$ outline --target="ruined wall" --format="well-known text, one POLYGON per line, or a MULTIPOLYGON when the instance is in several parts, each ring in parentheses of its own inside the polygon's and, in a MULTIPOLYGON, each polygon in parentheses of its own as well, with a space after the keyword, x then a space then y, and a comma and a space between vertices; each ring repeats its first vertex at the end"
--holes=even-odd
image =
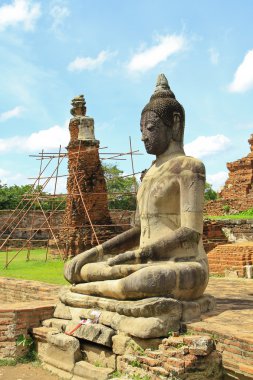
POLYGON ((0 278, 0 300, 1 304, 0 315, 0 358, 15 358, 24 355, 28 347, 18 346, 16 343, 17 339, 20 335, 27 336, 29 330, 34 327, 39 327, 44 319, 52 318, 60 287, 57 285, 51 285, 35 281, 22 280, 7 278, 0 278))
POLYGON ((44 283, 36 281, 22 280, 17 279, 13 278, 8 278, 0 277, 0 303, 14 303, 18 302, 39 301, 56 301, 58 298, 58 294, 61 286, 44 283))
POLYGON ((226 245, 218 246, 210 252, 209 251, 208 258, 209 268, 210 274, 220 275, 224 275, 226 271, 230 271, 235 273, 239 277, 246 277, 246 270, 245 266, 252 265, 253 259, 253 244, 240 243, 242 244, 230 244, 226 245))
MULTIPOLYGON (((221 244, 225 244, 229 242, 244 241, 253 241, 253 220, 239 219, 241 220, 204 220, 203 237, 204 246, 207 252, 221 244)), ((112 229, 114 225, 120 225, 121 230, 128 230, 133 223, 135 212, 126 210, 110 210, 110 216, 112 223, 112 228, 110 232, 114 231, 115 235, 117 231, 112 229)), ((40 210, 28 212, 20 223, 20 227, 25 229, 31 226, 32 221, 34 221, 34 228, 40 228, 45 221, 43 214, 40 210)), ((24 230, 19 230, 17 229, 11 237, 17 239, 26 239, 13 242, 9 245, 17 247, 21 246, 29 236, 29 232, 24 230)), ((38 241, 33 242, 31 246, 40 247, 46 246, 46 242, 42 242, 39 240, 48 240, 48 230, 44 230, 41 227, 34 237, 38 241)), ((62 227, 64 214, 64 211, 57 211, 51 218, 51 224, 53 228, 62 227)), ((6 221, 10 218, 12 211, 6 210, 0 210, 0 226, 4 225, 6 221)), ((4 234, 5 239, 8 235, 10 229, 4 234)), ((15 213, 11 219, 12 221, 17 214, 15 213)), ((23 212, 18 218, 22 219, 23 212)), ((46 215, 49 216, 50 212, 46 212, 46 215)), ((3 236, 0 240, 1 243, 3 240, 3 236)))
POLYGON ((205 220, 204 222, 203 229, 203 242, 205 250, 207 253, 213 249, 217 246, 222 244, 226 244, 228 243, 228 239, 224 233, 222 229, 222 225, 223 224, 218 221, 209 220, 205 220))
POLYGON ((226 182, 224 187, 221 192, 220 195, 222 199, 243 199, 245 196, 251 199, 253 206, 253 187, 252 189, 253 181, 253 133, 248 140, 250 147, 250 152, 247 156, 233 162, 227 163, 227 167, 229 171, 229 176, 226 182))
POLYGON ((248 140, 250 147, 250 152, 247 156, 233 162, 227 163, 227 167, 229 171, 229 176, 225 183, 224 187, 220 193, 220 199, 216 201, 211 201, 206 204, 205 207, 204 213, 208 215, 222 215, 225 213, 224 206, 230 208, 229 212, 237 212, 244 211, 248 209, 253 207, 253 133, 248 140))
POLYGON ((225 215, 227 206, 229 206, 229 213, 235 213, 248 210, 248 209, 253 208, 253 198, 244 196, 246 197, 244 197, 240 199, 223 199, 213 200, 206 203, 204 207, 204 214, 208 216, 208 215, 213 216, 218 216, 225 215))
MULTIPOLYGON (((1 231, 5 232, 0 239, 0 245, 6 239, 14 226, 20 221, 18 227, 11 236, 11 239, 18 239, 15 241, 11 241, 7 243, 8 246, 21 247, 30 236, 31 231, 29 229, 32 225, 34 230, 38 229, 38 231, 33 238, 35 241, 31 242, 33 247, 46 247, 47 240, 51 235, 48 230, 48 226, 45 222, 45 218, 41 210, 31 211, 27 213, 18 211, 14 213, 10 210, 0 210, 0 221, 1 231), (10 226, 7 229, 4 225, 10 226)), ((105 229, 104 227, 103 234, 104 239, 113 235, 116 235, 118 232, 114 225, 119 224, 121 230, 127 230, 132 222, 134 215, 134 211, 120 210, 110 210, 109 213, 112 225, 107 227, 108 235, 105 234, 105 229)), ((56 232, 59 226, 59 232, 63 225, 63 220, 65 211, 56 211, 50 218, 50 224, 56 232)), ((45 212, 47 219, 50 215, 50 212, 45 212)), ((98 227, 95 227, 97 232, 98 227)))
MULTIPOLYGON (((1 234, 0 243, 1 245, 11 232, 17 224, 17 227, 11 236, 11 239, 18 239, 15 241, 10 241, 6 244, 9 246, 21 247, 27 239, 29 239, 32 233, 38 230, 35 234, 33 238, 32 246, 39 247, 45 247, 47 242, 42 240, 48 240, 48 226, 45 220, 43 213, 39 210, 31 211, 27 212, 19 210, 15 211, 7 210, 0 210, 0 224, 1 228, 0 230, 1 234)), ((63 211, 56 211, 51 216, 50 212, 45 211, 45 214, 48 219, 49 218, 51 226, 62 226, 63 211)))
POLYGON ((240 242, 245 241, 253 241, 253 219, 241 219, 235 220, 229 219, 227 220, 204 220, 203 236, 203 240, 206 252, 208 252, 212 249, 219 245, 223 244, 240 242))

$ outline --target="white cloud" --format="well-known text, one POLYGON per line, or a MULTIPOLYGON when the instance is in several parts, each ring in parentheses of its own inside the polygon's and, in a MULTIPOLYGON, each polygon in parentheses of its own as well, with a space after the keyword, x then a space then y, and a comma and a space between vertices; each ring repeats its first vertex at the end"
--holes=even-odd
POLYGON ((0 168, 0 183, 3 184, 12 185, 16 184, 18 185, 27 184, 27 178, 25 178, 22 174, 18 173, 14 174, 4 169, 0 168))
POLYGON ((212 184, 213 189, 217 191, 221 189, 224 185, 226 180, 228 177, 228 173, 224 171, 223 171, 212 174, 207 174, 207 182, 211 184, 212 184))
POLYGON ((253 50, 249 50, 251 51, 248 51, 244 58, 242 62, 237 69, 234 75, 234 78, 232 82, 229 86, 228 88, 230 92, 236 92, 241 93, 253 88, 253 50))
POLYGON ((10 151, 19 151, 38 152, 44 149, 57 149, 61 144, 63 148, 68 144, 69 140, 69 132, 67 127, 61 127, 56 125, 51 128, 32 133, 30 136, 15 136, 10 138, 4 139, 0 139, 0 153, 4 153, 10 151))
POLYGON ((6 111, 0 114, 0 122, 2 122, 6 121, 11 118, 20 116, 20 115, 23 111, 23 107, 19 106, 16 107, 8 111, 6 111))
POLYGON ((208 51, 211 63, 214 65, 217 65, 219 62, 219 57, 220 55, 217 49, 213 48, 210 48, 208 51))
POLYGON ((111 57, 118 53, 114 52, 114 53, 108 51, 102 50, 98 55, 96 58, 86 57, 78 57, 68 65, 68 70, 71 71, 93 70, 99 67, 107 60, 111 57))
POLYGON ((184 49, 186 45, 186 41, 183 36, 171 35, 166 35, 162 36, 158 36, 156 45, 153 46, 135 54, 130 61, 127 66, 130 72, 144 72, 149 70, 155 67, 161 62, 166 61, 168 57, 184 49))
POLYGON ((186 154, 192 156, 200 158, 216 154, 226 150, 231 144, 230 139, 227 137, 223 135, 217 135, 215 136, 200 136, 190 143, 186 144, 185 146, 185 150, 186 154))
POLYGON ((15 0, 10 4, 5 4, 0 7, 0 31, 5 29, 10 26, 15 26, 19 24, 22 24, 25 30, 33 30, 35 23, 41 14, 40 5, 39 3, 34 3, 30 0, 15 0))
MULTIPOLYGON (((67 190, 67 177, 58 177, 57 181, 56 194, 66 194, 67 190)), ((55 187, 55 180, 53 179, 51 180, 50 180, 46 186, 45 185, 44 191, 51 193, 54 193, 55 187)))
POLYGON ((8 173, 9 172, 4 169, 0 168, 0 180, 3 184, 4 182, 3 177, 5 177, 8 173))
POLYGON ((65 20, 70 14, 70 12, 64 1, 58 0, 52 3, 50 8, 49 13, 52 18, 52 30, 53 30, 58 33, 60 28, 63 26, 65 20))
POLYGON ((25 139, 24 149, 30 151, 38 151, 42 149, 47 149, 58 148, 60 144, 65 147, 69 141, 69 130, 65 127, 61 127, 56 125, 51 128, 32 133, 29 137, 25 139))

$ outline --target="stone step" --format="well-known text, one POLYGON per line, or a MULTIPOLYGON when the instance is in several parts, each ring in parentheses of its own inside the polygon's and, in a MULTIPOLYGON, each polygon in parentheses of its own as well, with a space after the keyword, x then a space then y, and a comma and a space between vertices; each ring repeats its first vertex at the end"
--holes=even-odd
POLYGON ((81 362, 77 362, 75 366, 73 371, 74 375, 72 379, 73 380, 84 380, 82 379, 89 380, 104 380, 109 379, 109 376, 115 371, 111 368, 109 368, 97 367, 85 361, 79 361, 81 362))

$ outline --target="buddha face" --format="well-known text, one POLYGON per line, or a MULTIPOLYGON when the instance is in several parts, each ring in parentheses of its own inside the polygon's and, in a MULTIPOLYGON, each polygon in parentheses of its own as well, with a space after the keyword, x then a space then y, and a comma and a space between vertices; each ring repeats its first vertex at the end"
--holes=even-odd
POLYGON ((169 145, 171 138, 171 130, 164 123, 155 112, 147 111, 142 116, 140 125, 141 125, 142 140, 144 143, 147 153, 156 155, 157 156, 165 152, 169 145))

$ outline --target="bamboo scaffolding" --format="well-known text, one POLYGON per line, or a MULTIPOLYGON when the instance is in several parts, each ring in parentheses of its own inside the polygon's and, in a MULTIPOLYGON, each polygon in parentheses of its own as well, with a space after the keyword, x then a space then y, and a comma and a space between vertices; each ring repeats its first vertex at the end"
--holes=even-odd
MULTIPOLYGON (((26 245, 26 242, 23 247, 21 247, 18 251, 8 262, 4 267, 3 269, 6 269, 8 266, 17 256, 23 249, 26 245)), ((35 236, 36 232, 40 230, 40 228, 37 228, 39 229, 35 231, 30 238, 29 241, 35 236)), ((42 222, 42 227, 46 222, 45 220, 43 224, 42 222)), ((59 206, 60 205, 56 206, 59 207, 59 206)))
MULTIPOLYGON (((62 259, 64 258, 56 237, 54 232, 67 229, 70 230, 78 228, 91 228, 98 245, 99 242, 95 229, 102 227, 113 228, 120 226, 129 227, 130 223, 121 223, 127 210, 122 214, 118 223, 114 224, 94 224, 87 208, 83 193, 82 192, 80 186, 83 176, 76 176, 82 173, 78 168, 80 153, 84 150, 81 146, 81 140, 79 144, 78 152, 62 152, 60 145, 58 152, 45 152, 43 150, 38 154, 29 156, 40 160, 39 176, 28 178, 34 180, 32 187, 31 193, 24 194, 18 205, 1 228, 0 241, 4 241, 0 246, 0 251, 5 245, 8 251, 7 243, 17 241, 24 241, 23 246, 17 251, 13 257, 9 259, 8 252, 6 256, 6 263, 4 267, 6 269, 8 266, 26 246, 30 250, 32 242, 40 242, 47 243, 47 249, 45 261, 47 261, 50 235, 54 239, 59 253, 62 259), (83 225, 74 227, 66 225, 56 226, 52 226, 52 216, 61 211, 59 209, 67 197, 73 198, 80 197, 88 222, 83 225), (43 214, 44 220, 39 227, 34 226, 34 217, 36 214, 36 210, 33 210, 32 222, 30 227, 19 227, 23 219, 36 203, 40 208, 39 212, 43 214), (58 179, 70 176, 68 175, 73 175, 78 192, 72 191, 66 194, 57 194, 58 179), (76 162, 74 167, 69 174, 59 174, 59 169, 60 165, 65 158, 73 156, 76 156, 76 162), (28 239, 22 238, 16 239, 11 237, 16 230, 31 233, 28 239), (53 194, 41 194, 51 180, 55 180, 53 194), (49 216, 47 216, 48 211, 43 210, 42 201, 52 199, 52 208, 49 212, 49 216), (55 158, 57 161, 56 167, 50 175, 43 175, 55 158), (34 238, 38 231, 47 231, 49 235, 47 239, 38 239, 34 238), (2 237, 9 228, 13 228, 5 239, 2 237), (55 208, 55 199, 62 199, 55 208), (44 169, 42 162, 47 161, 44 169), (41 187, 40 191, 36 190, 41 187), (44 181, 41 186, 41 181, 44 181), (19 207, 23 205, 21 209, 19 207)), ((134 187, 134 191, 130 192, 117 192, 109 193, 108 192, 96 193, 90 192, 86 194, 98 195, 105 194, 111 197, 123 196, 131 196, 137 192, 137 186, 136 175, 142 172, 134 172, 134 167, 133 156, 142 154, 137 150, 133 150, 132 147, 131 137, 129 137, 130 152, 99 152, 100 155, 110 156, 108 157, 100 157, 100 160, 125 160, 124 156, 130 156, 131 161, 132 173, 128 175, 120 176, 120 178, 133 177, 134 187)), ((100 149, 105 149, 108 147, 101 147, 100 149)))
MULTIPOLYGON (((0 249, 6 244, 9 238, 15 230, 16 228, 21 222, 32 206, 36 201, 37 203, 38 195, 36 195, 34 199, 31 201, 31 205, 29 207, 22 216, 19 220, 17 224, 13 229, 10 234, 9 237, 7 237, 5 241, 0 247, 0 249)), ((44 186, 41 188, 45 188, 46 184, 49 182, 49 178, 46 182, 47 183, 42 185, 44 186)), ((53 173, 54 175, 54 172, 53 173)))
MULTIPOLYGON (((18 214, 16 216, 17 220, 18 218, 20 213, 21 213, 25 206, 21 210, 18 208, 21 203, 22 205, 23 199, 24 198, 22 198, 18 205, 9 217, 8 219, 2 227, 2 230, 7 224, 7 228, 5 229, 10 228, 10 225, 8 225, 8 221, 10 220, 17 210, 20 210, 18 214)), ((35 188, 35 186, 37 182, 37 180, 39 184, 39 179, 41 178, 37 177, 36 178, 36 179, 33 185, 32 184, 33 191, 35 188)), ((43 173, 46 169, 48 166, 50 162, 48 162, 48 163, 42 172, 43 173)), ((1 233, 0 237, 7 231, 5 230, 1 233)), ((14 224, 14 219, 13 222, 14 224)), ((35 195, 35 192, 34 193, 35 195)))

